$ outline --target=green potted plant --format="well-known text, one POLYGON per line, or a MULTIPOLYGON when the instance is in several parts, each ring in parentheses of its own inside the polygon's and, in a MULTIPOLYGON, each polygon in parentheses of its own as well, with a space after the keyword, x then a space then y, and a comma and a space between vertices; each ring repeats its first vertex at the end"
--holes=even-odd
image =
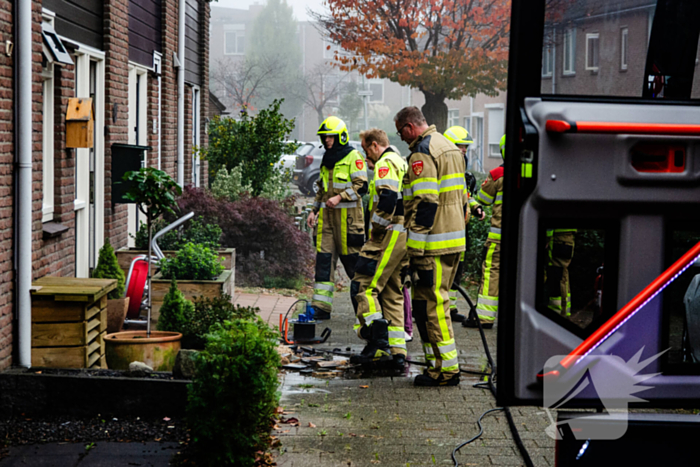
POLYGON ((117 288, 112 291, 108 294, 107 317, 107 333, 111 333, 121 331, 126 314, 128 310, 129 301, 129 297, 124 297, 125 279, 124 273, 118 264, 115 252, 108 238, 106 238, 104 244, 99 252, 98 262, 92 274, 92 278, 98 278, 113 279, 117 280, 117 288))
MULTIPOLYGON (((148 287, 149 293, 147 303, 147 331, 123 331, 105 335, 105 351, 108 367, 110 362, 117 362, 117 355, 128 361, 140 361, 148 364, 158 371, 171 371, 174 364, 175 356, 179 350, 182 334, 174 332, 158 331, 151 331, 150 327, 152 292, 152 285, 151 268, 148 268, 148 287)), ((122 180, 131 182, 131 187, 126 194, 126 198, 135 203, 146 216, 148 232, 148 259, 152 254, 151 247, 152 231, 154 220, 166 213, 175 214, 175 196, 181 194, 181 188, 164 172, 147 166, 137 171, 127 172, 122 180)))
MULTIPOLYGON (((206 244, 224 258, 225 269, 234 269, 235 248, 222 248, 220 243, 222 235, 221 227, 215 223, 206 223, 203 216, 192 219, 179 229, 171 230, 158 239, 158 244, 164 256, 169 257, 174 256, 180 247, 189 242, 206 244)), ((129 270, 131 263, 135 257, 147 254, 148 244, 148 229, 146 223, 141 223, 136 235, 131 236, 134 240, 134 247, 125 247, 115 252, 120 266, 125 273, 129 270)), ((156 219, 153 224, 153 233, 157 232, 167 226, 168 222, 163 219, 156 219)), ((151 266, 155 272, 156 265, 151 266)))
POLYGON ((161 270, 152 280, 153 314, 154 319, 158 319, 160 310, 169 287, 170 280, 174 278, 178 281, 180 290, 189 301, 199 296, 216 297, 233 294, 233 274, 231 270, 225 269, 222 263, 222 257, 218 255, 216 251, 203 244, 185 243, 174 257, 161 259, 160 266, 161 270))

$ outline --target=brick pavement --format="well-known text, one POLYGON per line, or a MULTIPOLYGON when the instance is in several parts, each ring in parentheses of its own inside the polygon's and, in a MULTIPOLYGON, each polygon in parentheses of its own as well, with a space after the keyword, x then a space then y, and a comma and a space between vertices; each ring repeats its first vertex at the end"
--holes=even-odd
POLYGON ((284 315, 293 303, 298 299, 276 294, 258 294, 235 292, 234 303, 241 306, 246 306, 257 307, 261 310, 259 314, 264 321, 271 325, 278 325, 280 315, 284 315))
MULTIPOLYGON (((402 376, 385 376, 352 374, 345 378, 326 380, 303 376, 291 372, 283 375, 281 405, 301 421, 299 428, 283 424, 272 434, 280 437, 283 446, 276 462, 282 467, 341 466, 345 467, 380 466, 413 467, 417 466, 452 465, 451 452, 460 443, 478 433, 477 419, 480 414, 495 406, 495 400, 488 391, 471 387, 478 378, 463 376, 459 387, 443 388, 413 388, 411 379, 423 369, 414 365, 402 376)), ((461 466, 524 465, 513 440, 504 414, 499 412, 483 418, 484 435, 474 443, 463 447, 457 457, 461 466)), ((545 414, 534 408, 515 408, 512 412, 521 436, 536 466, 554 465, 554 443, 543 430, 549 423, 545 414)), ((353 317, 349 296, 346 292, 336 294, 333 319, 322 324, 333 329, 330 342, 317 347, 361 350, 362 344, 352 331, 353 317)), ((486 364, 478 331, 456 326, 455 333, 462 368, 478 370, 486 364)), ((242 293, 237 302, 266 307, 261 314, 268 313, 274 325, 276 310, 286 309, 292 303, 272 296, 249 297, 242 293)), ((424 360, 416 330, 416 339, 408 345, 409 357, 415 360, 424 360)), ((487 331, 491 353, 496 352, 496 331, 487 331)), ((466 303, 460 302, 460 308, 466 311, 466 303)))

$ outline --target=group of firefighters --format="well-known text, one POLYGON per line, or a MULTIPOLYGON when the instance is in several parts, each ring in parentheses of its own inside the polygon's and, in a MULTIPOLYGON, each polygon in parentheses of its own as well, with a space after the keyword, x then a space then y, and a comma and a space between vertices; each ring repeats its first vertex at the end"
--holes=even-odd
MULTIPOLYGON (((498 290, 504 165, 491 170, 477 193, 467 169, 467 148, 472 142, 466 129, 455 125, 442 134, 429 125, 418 107, 405 107, 394 118, 398 136, 409 144, 410 154, 406 161, 391 148, 387 133, 375 128, 360 132, 360 140, 367 160, 349 144, 349 134, 345 123, 337 117, 328 117, 317 132, 325 148, 313 211, 307 219, 309 227, 315 226, 316 264, 312 304, 316 320, 330 319, 333 306, 335 266, 339 258, 350 279, 351 300, 357 316, 355 331, 367 344, 353 362, 368 364, 383 362, 402 370, 406 362, 406 334, 404 330, 404 287, 410 285, 412 313, 419 332, 428 368, 414 379, 415 386, 453 386, 459 384, 459 366, 452 322, 461 322, 464 327, 478 327, 476 320, 458 313, 456 305, 456 287, 461 278, 466 247, 466 225, 472 217, 485 218, 484 206, 492 206, 491 226, 486 243, 476 310, 483 329, 492 329, 498 308, 498 290), (369 194, 368 212, 363 211, 362 196, 369 194), (368 183, 367 164, 373 169, 373 180, 368 183)), ((568 286, 561 274, 556 277, 562 282, 565 291, 559 299, 568 302, 568 286)), ((500 142, 501 156, 505 157, 505 139, 504 135, 500 142)), ((573 251, 573 240, 565 242, 573 251)))

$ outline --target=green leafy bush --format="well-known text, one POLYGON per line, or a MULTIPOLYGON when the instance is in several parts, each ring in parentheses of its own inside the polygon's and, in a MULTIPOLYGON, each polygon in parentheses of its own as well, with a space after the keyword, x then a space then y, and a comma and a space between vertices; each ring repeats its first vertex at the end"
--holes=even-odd
MULTIPOLYGON (((489 206, 482 206, 486 213, 486 218, 482 221, 475 217, 472 217, 467 227, 468 237, 467 249, 465 254, 464 277, 475 282, 479 282, 481 278, 481 270, 484 257, 483 249, 489 233, 491 222, 492 208, 489 206)), ((474 173, 477 180, 477 191, 488 174, 474 173)))
MULTIPOLYGON (((171 230, 158 239, 158 244, 161 250, 176 250, 179 243, 178 232, 177 230, 171 230)), ((137 250, 148 250, 148 229, 146 223, 141 222, 138 230, 135 236, 130 234, 134 240, 134 245, 137 250)), ((154 234, 166 227, 169 223, 162 219, 157 219, 153 221, 153 230, 154 234)))
POLYGON ((222 235, 222 229, 217 223, 209 223, 205 224, 204 218, 201 216, 191 219, 186 225, 179 243, 178 248, 188 243, 192 243, 204 245, 212 249, 219 249, 222 235))
POLYGON ((222 296, 210 298, 204 297, 195 298, 194 303, 193 312, 188 322, 181 332, 183 333, 182 347, 188 348, 200 349, 204 347, 206 341, 205 337, 212 325, 236 319, 240 319, 255 320, 259 309, 234 305, 230 296, 224 293, 222 296))
POLYGON ((295 277, 312 278, 315 253, 307 233, 301 231, 295 224, 295 219, 288 214, 292 204, 290 199, 282 203, 259 197, 252 198, 246 197, 234 203, 224 198, 216 198, 209 192, 200 188, 186 187, 183 195, 178 201, 181 211, 186 212, 193 211, 205 218, 207 222, 218 222, 223 231, 222 245, 236 248, 237 259, 236 270, 237 283, 253 286, 262 286, 265 277, 295 277), (263 251, 264 259, 260 258, 263 251))
MULTIPOLYGON (((204 217, 200 216, 187 222, 179 229, 172 230, 159 237, 157 243, 161 250, 178 250, 187 243, 196 243, 205 245, 213 249, 219 249, 222 235, 222 229, 215 223, 204 223, 204 217)), ((144 250, 148 248, 148 232, 146 224, 142 223, 136 235, 131 237, 135 238, 135 249, 144 250)), ((172 222, 162 219, 156 219, 153 223, 153 230, 154 234, 161 230, 172 222)))
POLYGON ((275 277, 265 276, 263 282, 263 287, 268 288, 279 288, 299 290, 304 286, 304 281, 301 276, 291 277, 275 277))
POLYGON ((164 278, 169 279, 173 278, 181 280, 212 280, 219 276, 224 270, 222 262, 222 258, 217 255, 216 252, 204 245, 191 243, 185 243, 173 258, 165 258, 160 261, 161 274, 164 278))
POLYGON ((237 201, 246 193, 250 193, 252 190, 250 184, 244 184, 242 180, 242 170, 240 166, 232 168, 229 172, 226 167, 222 167, 217 173, 211 186, 211 191, 214 196, 218 198, 225 198, 231 201, 237 201))
POLYGON ((193 317, 195 310, 193 303, 186 299, 182 293, 177 287, 176 279, 173 278, 168 292, 165 296, 160 310, 160 314, 157 325, 158 330, 185 333, 193 317))
POLYGON ((291 180, 291 176, 286 172, 275 171, 265 182, 259 196, 268 199, 278 201, 282 201, 292 196, 292 193, 289 184, 291 180))
POLYGON ((232 169, 240 166, 242 177, 242 185, 250 185, 252 189, 251 195, 257 196, 262 192, 266 181, 278 170, 273 167, 280 159, 282 155, 292 153, 294 145, 285 143, 286 136, 290 134, 294 127, 294 120, 284 118, 280 111, 281 100, 274 100, 269 107, 252 116, 244 108, 239 121, 226 117, 214 116, 209 125, 209 146, 200 153, 209 161, 211 179, 222 168, 232 169))
POLYGON ((116 299, 120 298, 124 295, 125 281, 125 276, 123 271, 119 266, 114 250, 110 243, 107 237, 103 246, 100 250, 99 253, 98 263, 92 274, 92 278, 117 279, 117 288, 110 292, 107 296, 111 299, 116 299))
POLYGON ((277 374, 281 359, 276 350, 276 333, 258 318, 257 321, 235 320, 212 326, 204 351, 199 354, 196 363, 197 368, 196 375, 188 390, 187 420, 191 431, 192 443, 199 465, 216 466, 232 465, 239 466, 254 466, 255 452, 262 448, 262 439, 269 431, 270 419, 279 403, 278 382, 277 374))
MULTIPOLYGON (((251 185, 242 183, 242 171, 240 167, 235 167, 229 172, 225 167, 217 172, 216 177, 211 187, 211 191, 214 196, 218 198, 222 198, 232 201, 237 201, 252 192, 251 185)), ((291 174, 274 171, 263 184, 259 196, 271 200, 282 201, 291 196, 292 194, 289 184, 291 180, 291 174)))

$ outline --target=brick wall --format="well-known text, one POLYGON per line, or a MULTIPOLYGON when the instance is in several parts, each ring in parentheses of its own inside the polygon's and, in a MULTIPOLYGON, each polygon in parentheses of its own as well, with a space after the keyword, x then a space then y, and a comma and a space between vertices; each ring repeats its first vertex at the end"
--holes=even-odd
POLYGON ((116 143, 128 143, 128 0, 105 0, 104 7, 104 46, 106 55, 105 100, 106 113, 105 118, 106 131, 105 142, 105 238, 109 237, 111 243, 116 249, 127 245, 127 205, 119 204, 112 207, 111 185, 112 181, 111 170, 111 144, 116 143))
MULTIPOLYGON (((162 68, 162 103, 161 116, 162 122, 161 129, 162 133, 161 140, 162 153, 161 158, 161 169, 175 179, 177 178, 177 71, 174 67, 173 58, 173 52, 177 52, 178 26, 178 5, 177 0, 163 0, 162 5, 163 10, 162 17, 162 47, 163 51, 162 68)), ((180 58, 184 63, 184 58, 180 58)))

